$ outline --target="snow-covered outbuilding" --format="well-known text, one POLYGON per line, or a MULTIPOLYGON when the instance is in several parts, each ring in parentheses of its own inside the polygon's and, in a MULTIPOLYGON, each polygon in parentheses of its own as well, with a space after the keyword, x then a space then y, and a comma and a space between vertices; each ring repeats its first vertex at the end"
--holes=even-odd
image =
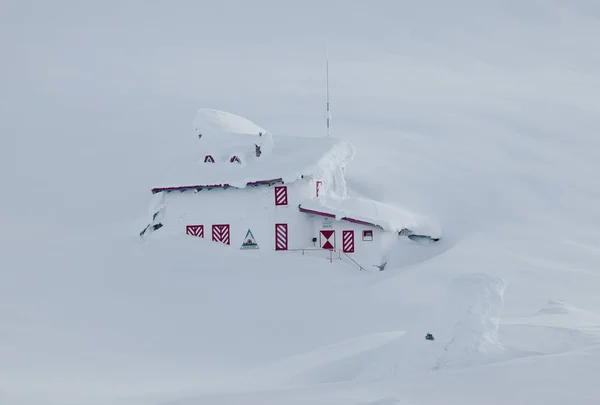
POLYGON ((159 229, 161 233, 184 233, 190 236, 208 239, 237 248, 256 248, 280 251, 316 248, 339 251, 365 266, 378 265, 390 247, 401 237, 418 235, 437 240, 439 231, 424 219, 389 205, 371 200, 349 196, 344 170, 356 152, 352 144, 332 137, 306 137, 274 136, 246 119, 233 114, 215 110, 199 110, 195 120, 197 146, 185 158, 180 158, 166 171, 163 179, 152 189, 153 197, 148 224, 140 234, 142 238, 159 229))

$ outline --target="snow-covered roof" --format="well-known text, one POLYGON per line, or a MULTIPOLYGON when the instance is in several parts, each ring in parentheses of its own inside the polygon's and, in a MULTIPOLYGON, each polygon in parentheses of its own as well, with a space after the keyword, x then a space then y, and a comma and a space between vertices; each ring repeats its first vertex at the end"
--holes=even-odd
POLYGON ((402 209, 394 206, 369 199, 356 197, 341 199, 336 198, 322 199, 311 199, 303 202, 300 206, 300 210, 309 214, 322 215, 340 220, 344 220, 366 225, 377 226, 388 231, 399 232, 405 228, 416 234, 423 235, 427 235, 436 238, 441 237, 441 231, 438 225, 431 219, 402 209))
POLYGON ((255 135, 260 132, 267 133, 268 131, 248 119, 232 113, 213 109, 207 109, 203 108, 198 110, 194 118, 193 126, 196 133, 200 132, 206 134, 219 134, 221 133, 255 135))
POLYGON ((234 187, 243 188, 249 183, 278 180, 288 183, 298 179, 302 176, 319 176, 324 172, 346 164, 354 157, 354 148, 350 143, 330 137, 307 137, 273 136, 268 132, 247 120, 233 114, 215 110, 200 110, 194 123, 195 135, 202 135, 194 148, 168 165, 162 177, 156 184, 155 189, 178 187, 192 187, 200 185, 228 185, 234 187), (262 153, 258 158, 255 154, 255 144, 261 145, 262 153), (206 155, 211 155, 215 163, 204 163, 206 155), (230 162, 233 156, 237 156, 242 163, 230 162))

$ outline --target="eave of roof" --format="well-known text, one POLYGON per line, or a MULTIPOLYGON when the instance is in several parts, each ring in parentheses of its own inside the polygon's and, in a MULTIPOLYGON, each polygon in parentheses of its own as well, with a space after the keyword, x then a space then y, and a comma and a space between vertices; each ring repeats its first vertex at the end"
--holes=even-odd
MULTIPOLYGON (((337 215, 330 213, 303 208, 299 204, 299 210, 304 213, 314 215, 337 219, 336 216, 337 215)), ((338 220, 342 220, 362 225, 383 229, 383 227, 377 224, 348 217, 343 217, 338 220)))
MULTIPOLYGON (((164 187, 160 187, 152 188, 152 193, 155 194, 161 192, 167 192, 178 191, 183 192, 189 190, 194 190, 199 191, 205 189, 224 188, 222 189, 233 188, 241 188, 228 184, 214 184, 212 185, 204 185, 182 186, 164 187)), ((249 182, 245 185, 251 187, 263 185, 267 185, 282 184, 284 183, 282 178, 277 178, 279 179, 264 180, 249 182)))

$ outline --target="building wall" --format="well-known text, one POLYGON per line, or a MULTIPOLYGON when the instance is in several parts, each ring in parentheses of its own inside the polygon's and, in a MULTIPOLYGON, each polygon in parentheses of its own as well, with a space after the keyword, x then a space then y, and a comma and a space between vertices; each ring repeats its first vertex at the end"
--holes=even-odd
POLYGON ((250 187, 243 189, 225 189, 218 188, 196 192, 191 190, 183 192, 176 191, 165 194, 164 232, 185 233, 187 225, 204 225, 204 239, 212 240, 212 225, 229 224, 230 246, 239 248, 245 239, 246 234, 249 228, 261 249, 275 250, 275 224, 282 223, 288 225, 288 249, 306 247, 307 236, 309 229, 303 214, 297 209, 301 201, 315 197, 315 180, 306 178, 284 185, 250 187), (287 205, 275 205, 275 188, 283 186, 287 189, 287 205))
POLYGON ((335 230, 333 241, 335 249, 344 250, 343 231, 352 231, 354 235, 354 252, 346 253, 365 268, 371 269, 373 265, 380 265, 392 244, 396 242, 398 238, 394 232, 388 232, 373 227, 300 212, 298 207, 301 202, 311 198, 317 198, 317 180, 322 182, 319 186, 319 197, 323 197, 328 193, 336 192, 327 179, 303 178, 292 183, 281 185, 249 187, 242 189, 231 188, 227 189, 217 188, 199 191, 187 190, 183 192, 175 191, 163 195, 164 210, 161 214, 162 232, 185 234, 187 226, 203 226, 203 236, 205 240, 212 241, 213 225, 229 225, 229 244, 234 248, 239 249, 245 240, 246 232, 250 229, 260 249, 276 250, 276 224, 287 224, 287 249, 320 248, 320 231, 335 230), (287 192, 287 205, 276 205, 276 188, 284 186, 287 192), (363 231, 371 231, 373 240, 363 240, 363 231), (312 238, 317 238, 314 244, 312 238))
POLYGON ((373 265, 380 265, 388 250, 398 238, 396 233, 385 231, 380 228, 373 227, 342 220, 337 220, 316 215, 305 214, 310 227, 310 235, 309 239, 317 238, 316 247, 320 247, 320 231, 334 230, 335 249, 344 250, 344 231, 352 231, 354 234, 354 252, 347 254, 365 268, 371 269, 373 265), (370 231, 372 234, 372 240, 363 240, 363 231, 370 231))

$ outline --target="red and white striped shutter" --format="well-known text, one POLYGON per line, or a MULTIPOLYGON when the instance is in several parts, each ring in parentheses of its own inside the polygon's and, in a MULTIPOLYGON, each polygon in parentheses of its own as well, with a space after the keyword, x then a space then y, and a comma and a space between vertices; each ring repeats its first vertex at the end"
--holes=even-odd
POLYGON ((217 225, 212 225, 212 241, 214 242, 223 243, 230 246, 230 224, 219 224, 217 225))
POLYGON ((352 230, 345 230, 343 231, 342 232, 342 251, 345 253, 354 253, 355 249, 354 244, 355 246, 354 239, 354 231, 352 230))
POLYGON ((186 234, 189 235, 204 238, 204 229, 203 225, 187 225, 186 228, 186 234))
POLYGON ((282 250, 288 250, 288 224, 279 223, 275 225, 275 250, 279 251, 282 250))
POLYGON ((288 205, 288 201, 287 186, 276 186, 274 189, 275 201, 275 205, 278 206, 284 206, 288 205))

